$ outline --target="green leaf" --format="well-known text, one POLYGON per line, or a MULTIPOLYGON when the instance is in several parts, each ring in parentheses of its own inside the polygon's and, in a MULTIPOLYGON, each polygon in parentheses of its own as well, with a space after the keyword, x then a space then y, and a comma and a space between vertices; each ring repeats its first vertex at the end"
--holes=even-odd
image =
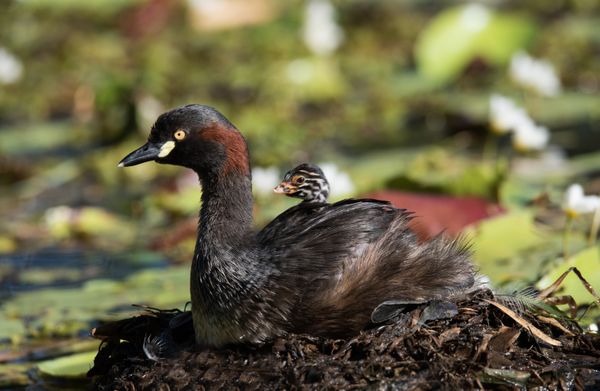
POLYGON ((374 152, 352 162, 349 171, 355 183, 358 193, 372 191, 382 187, 386 181, 388 181, 400 172, 407 171, 410 167, 410 163, 420 151, 405 148, 403 149, 394 149, 383 151, 374 152))
POLYGON ((462 196, 466 195, 477 196, 493 200, 496 198, 498 188, 505 177, 506 165, 503 161, 498 163, 492 162, 475 162, 471 159, 461 157, 457 154, 443 148, 431 148, 415 157, 403 172, 387 181, 386 186, 392 188, 415 191, 441 193, 462 196))
POLYGON ((9 317, 2 313, 0 313, 0 340, 17 339, 25 335, 25 327, 22 320, 11 317, 9 317))
POLYGON ((94 350, 89 352, 80 353, 55 359, 45 361, 38 363, 38 368, 43 374, 55 377, 69 378, 80 377, 85 377, 88 370, 92 367, 94 359, 98 351, 94 350))
MULTIPOLYGON (((72 336, 89 329, 94 319, 105 318, 110 311, 111 316, 124 316, 139 311, 130 304, 145 304, 167 308, 181 307, 189 298, 189 265, 164 269, 147 269, 132 275, 123 281, 104 279, 95 279, 87 281, 81 288, 51 288, 19 293, 10 298, 0 306, 0 324, 11 326, 11 331, 5 338, 22 338, 25 333, 39 337, 44 336, 72 336), (3 319, 20 319, 27 318, 26 328, 20 322, 6 323, 3 319)), ((0 327, 0 336, 5 331, 4 327, 0 327)))
MULTIPOLYGON (((552 284, 556 279, 570 267, 576 267, 597 292, 600 292, 600 247, 594 246, 585 249, 570 257, 567 262, 563 262, 553 267, 536 285, 540 288, 545 288, 552 284)), ((594 301, 593 296, 587 291, 582 283, 574 273, 570 273, 564 280, 559 291, 561 295, 571 295, 577 304, 590 303, 594 301)))
POLYGON ((501 184, 499 197, 502 205, 509 207, 524 207, 547 189, 547 182, 541 182, 534 179, 524 178, 520 178, 515 175, 509 175, 503 183, 501 184))
POLYGON ((11 237, 0 234, 0 254, 9 253, 13 252, 17 249, 17 245, 15 240, 11 237))
POLYGON ((421 74, 441 84, 451 81, 476 57, 481 57, 495 65, 505 64, 514 52, 523 47, 531 37, 535 29, 532 23, 525 17, 509 14, 497 13, 481 5, 469 4, 450 8, 438 14, 423 31, 416 44, 415 53, 418 68, 421 74))
POLYGON ((83 278, 82 270, 65 267, 47 268, 37 267, 33 267, 19 272, 19 282, 26 284, 43 285, 50 284, 57 281, 76 281, 83 278))
POLYGON ((480 268, 480 272, 490 277, 494 283, 504 283, 516 280, 534 280, 544 260, 544 253, 539 250, 548 247, 548 243, 554 240, 548 233, 540 233, 534 225, 533 214, 529 211, 524 210, 512 212, 492 219, 485 220, 477 226, 468 229, 466 233, 473 245, 474 259, 480 268))
POLYGON ((327 100, 341 97, 347 90, 346 83, 337 63, 327 58, 312 57, 314 58, 308 58, 296 59, 287 64, 284 73, 295 93, 300 97, 313 100, 327 100))
POLYGON ((31 382, 27 373, 31 366, 30 364, 2 364, 0 367, 0 389, 5 389, 25 389, 31 382))
POLYGON ((157 193, 152 199, 160 209, 169 211, 179 215, 187 216, 194 215, 200 206, 200 188, 197 186, 189 186, 177 191, 169 191, 165 190, 157 193))
POLYGON ((29 125, 25 125, 3 128, 0 134, 0 153, 8 155, 14 155, 48 150, 71 144, 76 141, 74 136, 76 133, 69 122, 49 122, 47 123, 36 123, 29 125), (27 142, 23 142, 23 135, 27 133, 27 142))
POLYGON ((487 27, 474 37, 474 50, 476 54, 480 56, 493 65, 504 65, 509 61, 515 51, 524 47, 533 35, 535 30, 535 27, 531 20, 521 15, 500 13, 494 13, 487 27))
POLYGON ((126 8, 141 2, 141 0, 113 0, 109 1, 101 0, 90 0, 86 1, 70 0, 56 0, 52 1, 40 0, 21 0, 22 6, 28 7, 33 9, 50 10, 61 12, 91 12, 103 15, 110 15, 126 8))

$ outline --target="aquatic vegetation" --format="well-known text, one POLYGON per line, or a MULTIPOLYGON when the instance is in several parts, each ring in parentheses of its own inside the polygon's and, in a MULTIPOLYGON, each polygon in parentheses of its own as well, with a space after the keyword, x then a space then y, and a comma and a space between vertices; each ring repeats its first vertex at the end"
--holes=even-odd
MULTIPOLYGON (((414 211, 426 228, 418 232, 465 234, 472 240, 475 260, 496 288, 516 283, 544 288, 568 269, 575 266, 596 290, 600 287, 597 239, 600 216, 598 201, 600 101, 597 82, 598 6, 586 1, 566 2, 558 10, 540 2, 481 3, 360 1, 222 1, 58 0, 7 1, 0 15, 0 85, 0 213, 0 385, 26 384, 36 361, 93 350, 98 346, 78 346, 97 323, 137 312, 132 303, 182 309, 188 299, 188 264, 194 251, 200 190, 197 178, 171 168, 146 165, 128 171, 116 170, 116 162, 143 139, 158 113, 181 103, 200 102, 219 108, 246 133, 254 165, 266 169, 254 171, 257 228, 298 201, 271 195, 282 173, 301 162, 322 163, 337 198, 380 195, 414 211)), ((578 303, 577 320, 589 330, 597 329, 600 311, 575 276, 567 275, 561 289, 578 303)), ((490 370, 480 376, 522 383, 523 373, 490 370)))

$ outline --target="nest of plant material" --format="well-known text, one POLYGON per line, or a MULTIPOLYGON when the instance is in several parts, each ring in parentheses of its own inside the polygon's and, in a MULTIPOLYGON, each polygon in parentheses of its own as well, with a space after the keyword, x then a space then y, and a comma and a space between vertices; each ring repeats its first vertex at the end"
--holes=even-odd
MULTIPOLYGON (((236 346, 220 349, 189 348, 178 352, 157 349, 169 357, 161 358, 152 352, 153 337, 183 314, 177 311, 151 311, 147 314, 103 326, 93 333, 104 341, 89 376, 94 376, 94 384, 99 390, 194 389, 350 389, 356 388, 399 389, 466 389, 477 388, 510 389, 521 387, 545 387, 549 389, 597 389, 600 385, 600 336, 582 332, 575 322, 521 308, 512 301, 506 302, 484 289, 457 303, 439 302, 432 305, 415 306, 397 317, 393 323, 370 328, 349 340, 335 340, 303 335, 289 335, 260 346, 236 346)), ((189 325, 180 328, 169 344, 180 346, 190 337, 189 325)))

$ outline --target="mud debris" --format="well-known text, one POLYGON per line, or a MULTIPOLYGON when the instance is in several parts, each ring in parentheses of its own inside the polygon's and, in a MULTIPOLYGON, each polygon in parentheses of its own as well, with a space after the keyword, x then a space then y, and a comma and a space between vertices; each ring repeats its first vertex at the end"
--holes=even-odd
MULTIPOLYGON (((547 337, 546 342, 492 303, 494 298, 490 291, 481 291, 456 304, 458 312, 450 311, 433 319, 423 314, 427 307, 419 306, 399 316, 392 323, 368 329, 350 340, 334 340, 302 335, 289 335, 260 346, 237 346, 221 349, 188 348, 156 360, 149 360, 144 353, 143 341, 173 323, 173 317, 186 318, 177 312, 155 312, 103 326, 95 335, 104 341, 90 374, 93 378, 97 390, 181 390, 224 389, 258 390, 271 389, 379 389, 388 390, 477 389, 565 389, 588 390, 600 388, 600 336, 583 332, 576 323, 565 318, 548 321, 548 314, 538 315, 522 311, 518 316, 547 337), (560 347, 547 344, 548 340, 560 341, 560 347)), ((172 341, 184 347, 190 330, 180 323, 172 341)))

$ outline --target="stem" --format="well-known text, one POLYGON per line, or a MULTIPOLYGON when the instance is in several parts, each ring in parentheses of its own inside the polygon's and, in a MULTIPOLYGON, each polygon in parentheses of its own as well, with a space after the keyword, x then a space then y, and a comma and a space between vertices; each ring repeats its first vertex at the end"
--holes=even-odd
POLYGON ((570 237, 573 225, 574 217, 569 214, 567 214, 567 220, 565 226, 565 230, 563 236, 563 258, 566 262, 569 256, 569 245, 570 237))
POLYGON ((484 162, 497 157, 497 138, 492 132, 488 132, 486 136, 483 148, 482 155, 482 159, 484 162))
POLYGON ((514 164, 515 156, 516 152, 514 148, 509 148, 506 153, 507 167, 507 171, 510 172, 514 172, 514 164))
POLYGON ((600 207, 599 207, 597 208, 596 208, 594 213, 591 227, 590 232, 588 243, 591 247, 596 241, 597 237, 600 226, 600 207))

